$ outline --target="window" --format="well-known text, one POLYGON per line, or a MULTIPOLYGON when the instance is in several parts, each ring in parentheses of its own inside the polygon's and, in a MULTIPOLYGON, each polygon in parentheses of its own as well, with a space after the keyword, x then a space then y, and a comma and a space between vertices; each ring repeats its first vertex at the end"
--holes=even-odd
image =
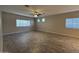
POLYGON ((16 22, 16 27, 24 27, 32 25, 31 24, 30 20, 21 20, 17 19, 16 22))
POLYGON ((40 22, 40 19, 37 19, 37 22, 40 22))
POLYGON ((37 22, 45 22, 45 18, 39 18, 38 17, 37 22))
POLYGON ((45 18, 42 18, 42 22, 45 22, 45 18))
POLYGON ((66 28, 72 28, 79 29, 79 18, 67 18, 66 21, 66 28))

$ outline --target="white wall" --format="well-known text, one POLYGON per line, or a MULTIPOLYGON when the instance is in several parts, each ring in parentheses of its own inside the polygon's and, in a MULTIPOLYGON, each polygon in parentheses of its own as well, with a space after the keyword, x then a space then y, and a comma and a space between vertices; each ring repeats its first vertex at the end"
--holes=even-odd
POLYGON ((2 12, 2 17, 3 29, 3 34, 9 34, 21 32, 29 31, 33 30, 34 23, 34 19, 33 18, 29 18, 28 17, 15 14, 4 12, 2 12), (20 28, 16 27, 16 19, 23 19, 28 20, 29 19, 31 22, 31 26, 27 27, 24 27, 20 28))
POLYGON ((40 32, 41 31, 47 32, 60 34, 65 35, 71 36, 79 38, 79 29, 69 29, 65 28, 65 19, 68 18, 74 18, 78 17, 79 19, 79 11, 76 12, 66 13, 63 14, 53 15, 45 17, 46 18, 46 22, 45 23, 39 22, 41 23, 37 23, 37 28, 40 32))
POLYGON ((2 15, 0 10, 0 52, 2 52, 3 48, 3 44, 2 33, 2 15))

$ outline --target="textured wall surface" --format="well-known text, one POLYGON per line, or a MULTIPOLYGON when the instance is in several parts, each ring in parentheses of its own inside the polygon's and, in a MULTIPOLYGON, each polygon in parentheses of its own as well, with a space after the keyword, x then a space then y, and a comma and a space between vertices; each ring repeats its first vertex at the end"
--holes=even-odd
POLYGON ((33 30, 34 23, 34 19, 32 18, 30 18, 19 15, 8 13, 4 12, 2 13, 2 17, 3 21, 2 19, 3 25, 3 32, 4 34, 11 33, 21 32, 33 30), (31 22, 31 26, 27 27, 22 27, 20 28, 16 27, 16 19, 20 19, 27 20, 29 19, 31 22))
POLYGON ((3 44, 2 33, 2 15, 0 10, 0 51, 1 53, 3 48, 3 44))
POLYGON ((79 19, 79 11, 75 12, 65 13, 63 14, 53 15, 45 17, 46 21, 47 22, 41 22, 37 23, 37 29, 41 31, 53 33, 58 33, 59 34, 71 36, 79 38, 79 29, 69 29, 65 28, 65 19, 68 18, 74 18, 78 17, 79 19))

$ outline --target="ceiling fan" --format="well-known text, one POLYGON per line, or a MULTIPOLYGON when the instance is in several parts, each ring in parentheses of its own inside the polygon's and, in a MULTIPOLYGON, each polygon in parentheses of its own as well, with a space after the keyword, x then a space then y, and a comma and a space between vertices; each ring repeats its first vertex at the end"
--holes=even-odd
POLYGON ((30 4, 30 7, 29 5, 25 5, 26 9, 27 7, 31 12, 31 14, 35 17, 39 17, 43 15, 44 13, 45 15, 44 11, 37 8, 33 8, 30 4))

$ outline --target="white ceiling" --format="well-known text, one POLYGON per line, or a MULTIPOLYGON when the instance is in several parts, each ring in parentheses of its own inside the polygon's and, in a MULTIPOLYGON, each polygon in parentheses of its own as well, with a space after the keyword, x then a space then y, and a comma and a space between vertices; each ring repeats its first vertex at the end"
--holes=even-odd
POLYGON ((26 16, 33 17, 32 13, 31 15, 32 11, 30 9, 38 10, 38 11, 46 13, 43 15, 42 16, 54 15, 57 14, 70 12, 74 11, 78 11, 79 9, 79 5, 30 5, 30 7, 26 7, 23 5, 0 5, 0 10, 12 13, 26 16))

